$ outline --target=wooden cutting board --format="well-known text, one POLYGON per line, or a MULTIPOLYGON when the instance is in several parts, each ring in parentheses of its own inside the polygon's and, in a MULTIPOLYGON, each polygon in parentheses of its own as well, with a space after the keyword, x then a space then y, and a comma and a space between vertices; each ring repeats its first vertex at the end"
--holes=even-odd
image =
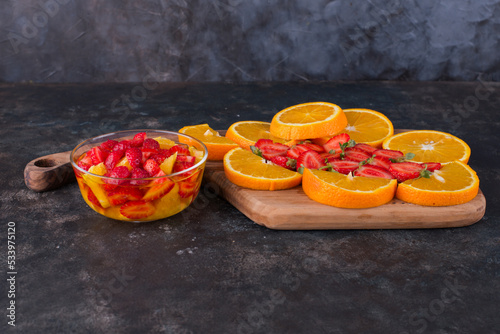
POLYGON ((225 175, 222 161, 208 161, 206 167, 204 181, 214 183, 220 190, 219 194, 255 223, 272 229, 283 230, 362 229, 403 229, 460 227, 475 224, 485 215, 486 201, 481 189, 473 200, 465 204, 443 207, 428 207, 411 204, 395 199, 387 204, 378 207, 365 209, 346 209, 333 207, 316 202, 308 198, 302 189, 301 185, 291 189, 275 191, 264 191, 248 189, 237 186, 228 180, 225 175))

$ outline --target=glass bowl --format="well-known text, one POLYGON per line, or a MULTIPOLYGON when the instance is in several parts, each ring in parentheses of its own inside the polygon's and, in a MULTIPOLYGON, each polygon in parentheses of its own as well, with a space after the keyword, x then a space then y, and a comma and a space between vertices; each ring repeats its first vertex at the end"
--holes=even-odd
MULTIPOLYGON (((93 210, 107 217, 117 220, 135 222, 145 222, 158 220, 177 214, 189 206, 195 199, 199 191, 208 154, 207 148, 202 142, 190 136, 175 132, 159 130, 129 130, 105 134, 88 139, 78 145, 71 153, 70 158, 83 199, 93 210), (134 141, 134 136, 140 133, 145 133, 146 138, 155 140, 160 146, 159 150, 150 145, 138 146, 138 141, 134 141), (141 150, 142 157, 131 164, 127 149, 127 145, 141 150), (125 166, 129 173, 127 177, 117 172, 120 166, 125 166), (144 173, 145 169, 155 173, 153 177, 151 173, 144 173), (114 160, 110 156, 113 151, 120 151, 113 155, 114 160), (147 162, 149 160, 155 160, 157 164, 147 162), (115 148, 117 143, 123 143, 123 145, 115 148), (162 154, 159 159, 158 153, 162 154)), ((125 168, 121 167, 120 172, 124 172, 125 168)))

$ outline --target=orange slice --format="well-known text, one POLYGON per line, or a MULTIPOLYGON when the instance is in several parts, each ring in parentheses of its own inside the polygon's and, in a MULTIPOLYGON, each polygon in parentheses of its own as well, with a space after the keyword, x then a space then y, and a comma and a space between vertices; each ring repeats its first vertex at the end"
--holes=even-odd
MULTIPOLYGON (((208 152, 207 160, 222 160, 224 156, 227 152, 233 148, 238 147, 236 143, 230 139, 220 135, 218 132, 210 128, 208 124, 199 124, 201 125, 185 126, 178 131, 183 134, 189 135, 203 142, 207 148, 208 152)), ((180 136, 179 140, 185 144, 194 145, 191 141, 185 138, 180 136)))
POLYGON ((263 190, 276 190, 292 188, 300 184, 302 178, 301 174, 273 164, 264 162, 265 160, 247 150, 238 147, 228 152, 224 157, 223 165, 226 177, 233 183, 239 186, 252 189, 263 190))
POLYGON ((437 162, 444 163, 457 160, 467 164, 471 153, 470 147, 462 140, 448 133, 430 130, 416 130, 400 133, 392 136, 384 140, 382 147, 386 149, 397 150, 406 153, 412 153, 416 154, 412 161, 419 162, 437 162))
POLYGON ((232 124, 228 129, 225 136, 235 142, 241 147, 245 149, 250 150, 250 146, 254 145, 258 139, 271 139, 275 142, 283 143, 284 144, 288 144, 288 141, 284 139, 276 137, 270 134, 270 127, 271 123, 267 122, 257 121, 241 121, 232 124))
POLYGON ((277 137, 289 140, 293 139, 300 140, 330 136, 332 136, 344 129, 347 124, 347 119, 342 109, 338 106, 334 104, 325 102, 312 102, 291 106, 279 112, 273 117, 270 128, 270 133, 277 137))
POLYGON ((442 164, 441 169, 434 171, 429 178, 421 178, 408 180, 399 184, 396 194, 397 198, 410 203, 427 206, 445 206, 461 204, 465 203, 473 199, 478 194, 479 188, 479 180, 474 170, 464 163, 457 161, 442 164))
POLYGON ((393 199, 397 188, 397 181, 394 179, 359 177, 332 172, 328 171, 305 169, 303 175, 302 186, 304 191, 308 197, 320 203, 336 207, 345 208, 367 208, 379 206, 387 203, 393 199))
POLYGON ((392 122, 382 113, 370 109, 354 108, 352 109, 345 109, 343 110, 347 118, 348 125, 346 127, 342 132, 349 134, 350 138, 359 143, 365 143, 374 147, 381 147, 384 140, 393 135, 394 131, 392 122))

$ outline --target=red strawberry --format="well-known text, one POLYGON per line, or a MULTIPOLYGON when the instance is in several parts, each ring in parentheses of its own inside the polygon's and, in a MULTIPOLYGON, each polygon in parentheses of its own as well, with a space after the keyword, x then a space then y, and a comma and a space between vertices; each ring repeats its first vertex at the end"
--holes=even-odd
POLYGON ((426 167, 427 170, 431 172, 436 171, 434 170, 439 170, 441 167, 441 163, 433 162, 425 162, 427 163, 422 163, 422 166, 426 167))
POLYGON ((130 184, 133 185, 143 185, 148 183, 150 181, 146 180, 135 180, 137 179, 148 178, 150 177, 149 173, 145 170, 139 167, 135 168, 131 171, 131 173, 130 178, 134 179, 130 181, 130 184))
POLYGON ((296 165, 298 169, 302 167, 310 169, 318 169, 322 167, 326 166, 324 160, 318 152, 311 150, 299 154, 301 155, 298 157, 296 165))
POLYGON ((146 137, 146 133, 144 132, 139 132, 141 133, 137 133, 130 142, 130 145, 133 147, 141 147, 146 137))
POLYGON ((151 156, 151 158, 155 160, 160 166, 162 162, 171 155, 170 150, 166 149, 160 149, 157 153, 151 156))
POLYGON ((156 161, 157 160, 151 159, 147 159, 149 160, 146 160, 142 168, 148 172, 150 176, 154 176, 155 175, 160 171, 160 167, 156 161))
POLYGON ((120 205, 128 201, 135 201, 140 200, 143 196, 142 191, 137 188, 131 187, 119 187, 107 193, 109 201, 111 205, 120 205))
POLYGON ((377 166, 387 169, 388 171, 391 164, 391 161, 387 158, 375 155, 371 160, 372 161, 368 164, 370 165, 377 166))
POLYGON ((286 156, 287 152, 290 148, 289 146, 282 144, 273 142, 272 140, 268 139, 260 139, 256 142, 255 146, 259 149, 261 154, 263 158, 267 160, 271 160, 272 157, 279 156, 286 156))
POLYGON ((98 147, 94 147, 86 154, 91 158, 93 166, 94 165, 96 165, 100 163, 105 161, 107 157, 107 152, 105 152, 98 147))
POLYGON ((328 162, 333 160, 340 159, 341 152, 336 152, 338 153, 320 153, 321 158, 322 156, 323 161, 328 162))
POLYGON ((400 151, 384 149, 378 149, 373 152, 373 154, 376 156, 383 157, 389 159, 395 159, 395 160, 404 158, 404 154, 400 151))
POLYGON ((397 178, 398 182, 403 182, 409 179, 419 178, 420 172, 425 169, 421 164, 413 162, 400 162, 398 163, 392 163, 389 170, 392 175, 397 178))
POLYGON ((362 150, 370 154, 371 157, 372 153, 378 149, 376 148, 364 143, 357 143, 354 147, 362 150))
POLYGON ((194 193, 196 189, 197 183, 193 182, 179 182, 179 196, 182 198, 186 198, 190 196, 194 193))
POLYGON ((158 150, 160 149, 160 145, 159 142, 154 139, 150 138, 148 138, 144 140, 142 147, 144 149, 151 149, 158 150))
POLYGON ((350 140, 350 136, 346 133, 341 133, 329 139, 323 146, 324 150, 328 153, 330 153, 339 152, 341 149, 340 145, 346 143, 350 140))
POLYGON ((276 157, 272 157, 270 161, 275 164, 279 166, 283 167, 290 170, 296 170, 296 161, 295 159, 291 159, 285 156, 274 156, 276 157))
POLYGON ((178 156, 181 155, 190 155, 190 152, 187 146, 187 145, 182 144, 179 144, 175 145, 169 149, 172 155, 173 154, 174 154, 176 151, 178 156))
POLYGON ((344 160, 336 159, 338 160, 333 160, 329 162, 329 165, 336 171, 342 174, 346 174, 346 175, 355 170, 359 167, 359 163, 355 161, 348 160, 344 160))
POLYGON ((118 152, 120 152, 122 155, 123 156, 128 148, 130 147, 130 143, 128 140, 124 140, 119 142, 113 147, 113 151, 118 152))
POLYGON ((154 200, 163 196, 172 190, 175 185, 174 181, 167 177, 165 177, 166 174, 161 170, 154 176, 162 178, 156 179, 152 182, 152 185, 147 191, 143 198, 144 201, 149 201, 154 200))
POLYGON ((293 159, 297 159, 301 153, 312 149, 302 144, 298 144, 298 145, 293 146, 288 150, 286 155, 291 158, 293 159))
POLYGON ((130 219, 140 219, 145 218, 151 216, 155 212, 155 208, 151 202, 147 202, 143 200, 137 201, 130 201, 122 205, 120 209, 120 213, 124 216, 130 219))
POLYGON ((394 177, 389 171, 384 168, 377 166, 363 165, 356 169, 353 174, 354 176, 371 177, 384 178, 389 179, 393 179, 394 177))
POLYGON ((194 164, 194 163, 186 161, 176 161, 174 164, 173 169, 173 173, 179 172, 187 169, 195 165, 194 164))
POLYGON ((345 155, 345 158, 349 160, 360 162, 368 159, 372 156, 371 155, 365 151, 359 148, 353 147, 349 147, 344 150, 345 155))
POLYGON ((300 144, 298 145, 302 145, 307 147, 319 153, 322 153, 326 151, 324 149, 322 145, 307 142, 306 143, 300 144))
POLYGON ((88 190, 87 198, 91 203, 97 207, 102 208, 102 207, 99 201, 93 192, 89 187, 88 190))
POLYGON ((105 151, 110 152, 112 151, 114 147, 118 142, 110 139, 105 142, 104 142, 99 146, 101 150, 105 151))
POLYGON ((143 156, 141 151, 139 148, 135 147, 131 147, 126 150, 125 156, 126 156, 129 163, 133 168, 140 167, 142 160, 143 156))
POLYGON ((177 155, 176 161, 181 162, 181 161, 191 163, 194 165, 195 161, 196 161, 196 157, 195 156, 183 155, 179 155, 178 157, 177 155))
POLYGON ((123 155, 121 152, 117 151, 112 151, 107 157, 104 164, 105 164, 107 170, 112 170, 121 159, 123 155))
MULTIPOLYGON (((127 167, 123 166, 116 166, 118 167, 114 167, 112 171, 107 176, 114 178, 118 178, 122 179, 129 178, 131 174, 127 167)), ((105 183, 112 185, 119 185, 124 184, 128 181, 122 180, 111 180, 105 179, 105 183)), ((112 187, 108 187, 108 189, 110 188, 114 188, 112 187)))
POLYGON ((77 165, 81 168, 87 171, 90 169, 91 166, 92 165, 87 163, 83 160, 79 160, 81 161, 78 161, 77 165))

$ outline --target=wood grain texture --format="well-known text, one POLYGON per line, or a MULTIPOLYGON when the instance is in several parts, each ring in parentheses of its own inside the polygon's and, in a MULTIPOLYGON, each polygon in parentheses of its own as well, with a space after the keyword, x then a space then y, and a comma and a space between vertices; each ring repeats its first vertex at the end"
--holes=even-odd
POLYGON ((71 151, 67 151, 48 155, 34 159, 27 164, 24 171, 24 179, 27 187, 37 192, 41 192, 56 189, 75 180, 74 172, 70 162, 70 155, 71 151))

